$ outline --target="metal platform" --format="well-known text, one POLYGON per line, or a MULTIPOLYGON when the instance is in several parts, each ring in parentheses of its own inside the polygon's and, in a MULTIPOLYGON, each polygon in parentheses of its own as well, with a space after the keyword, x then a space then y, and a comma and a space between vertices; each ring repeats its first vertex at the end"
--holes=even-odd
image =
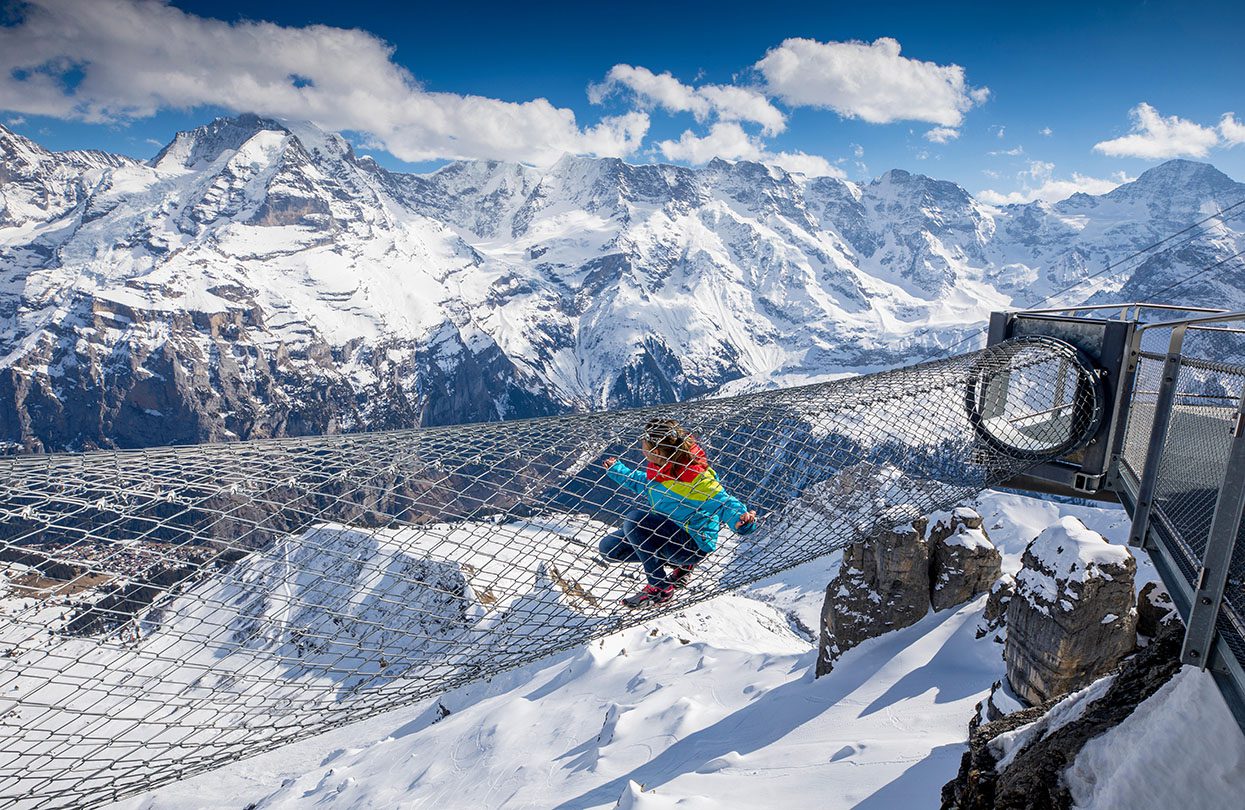
POLYGON ((991 320, 990 344, 1020 336, 1043 335, 1060 338, 1078 347, 1099 368, 1111 413, 1087 448, 1043 465, 1008 483, 1015 487, 1067 495, 1119 500, 1132 517, 1130 544, 1147 549, 1187 627, 1181 660, 1211 671, 1240 726, 1245 730, 1245 540, 1241 540, 1242 509, 1245 504, 1245 313, 1147 304, 1126 304, 1068 309, 996 313, 991 320))

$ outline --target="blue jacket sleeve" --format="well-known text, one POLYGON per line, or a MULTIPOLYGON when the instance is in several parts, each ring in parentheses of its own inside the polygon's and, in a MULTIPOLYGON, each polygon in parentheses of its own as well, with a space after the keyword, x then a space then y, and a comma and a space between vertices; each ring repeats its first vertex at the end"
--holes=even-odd
POLYGON ((647 479, 644 473, 638 470, 634 470, 620 461, 616 461, 607 471, 608 476, 616 483, 622 487, 638 494, 644 494, 647 484, 647 479))
POLYGON ((755 521, 739 529, 734 528, 743 514, 749 511, 746 505, 723 489, 706 503, 711 509, 716 508, 719 516, 730 528, 740 534, 748 534, 756 530, 757 525, 755 521))

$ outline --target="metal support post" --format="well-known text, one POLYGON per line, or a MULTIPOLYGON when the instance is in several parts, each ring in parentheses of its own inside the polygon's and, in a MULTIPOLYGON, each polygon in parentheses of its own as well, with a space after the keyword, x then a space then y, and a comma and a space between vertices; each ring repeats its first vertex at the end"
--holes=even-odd
POLYGON ((1134 330, 1129 334, 1127 354, 1125 358, 1113 408, 1112 423, 1115 427, 1106 475, 1106 489, 1117 491, 1121 491, 1120 464, 1125 446, 1129 422, 1133 417, 1132 401, 1138 367, 1140 363, 1142 332, 1134 330))
POLYGON ((1138 496, 1130 533, 1130 546, 1144 546, 1149 523, 1149 518, 1164 447, 1172 414, 1181 361, 1181 351, 1186 330, 1186 324, 1178 324, 1173 327, 1161 383, 1159 387, 1151 433, 1149 440, 1144 471, 1140 482, 1138 496))
POLYGON ((1218 618, 1245 503, 1245 392, 1243 392, 1236 416, 1231 425, 1232 439, 1225 475, 1218 496, 1188 621, 1181 657, 1184 663, 1197 665, 1204 669, 1208 664, 1218 618))

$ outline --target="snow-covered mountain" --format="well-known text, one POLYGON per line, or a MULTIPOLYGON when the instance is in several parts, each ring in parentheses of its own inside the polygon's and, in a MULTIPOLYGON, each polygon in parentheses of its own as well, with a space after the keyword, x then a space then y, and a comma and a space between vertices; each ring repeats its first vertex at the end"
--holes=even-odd
MULTIPOLYGON (((567 156, 547 170, 490 161, 454 163, 428 176, 391 173, 312 125, 243 115, 182 133, 149 163, 95 152, 52 153, 0 126, 0 442, 10 450, 130 446, 507 418, 682 399, 720 389, 894 364, 926 356, 974 332, 991 309, 1032 302, 1245 197, 1245 187, 1205 164, 1171 161, 1106 195, 999 208, 984 205, 955 184, 895 170, 868 184, 790 174, 762 163, 714 161, 699 169, 567 156)), ((1071 297, 1144 298, 1245 247, 1245 228, 1231 219, 1186 245, 1094 280, 1071 297)), ((1184 302, 1245 306, 1245 273, 1228 265, 1169 294, 1184 302)))

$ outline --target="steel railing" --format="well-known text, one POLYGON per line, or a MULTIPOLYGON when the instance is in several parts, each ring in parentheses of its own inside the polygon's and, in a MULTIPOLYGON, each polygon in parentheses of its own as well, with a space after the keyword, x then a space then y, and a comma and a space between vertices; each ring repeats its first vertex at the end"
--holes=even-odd
POLYGON ((1245 505, 1245 343, 1244 312, 1207 311, 1190 308, 1132 304, 1061 311, 1075 316, 1076 312, 1119 310, 1124 318, 1147 309, 1201 313, 1192 316, 1138 325, 1135 332, 1121 397, 1125 399, 1124 422, 1113 449, 1110 481, 1133 518, 1129 542, 1148 550, 1185 622, 1186 634, 1181 654, 1183 662, 1211 670, 1238 721, 1245 729, 1245 541, 1240 541, 1242 510, 1245 505), (1166 338, 1165 354, 1142 348, 1160 337, 1166 338), (1188 338, 1196 333, 1206 345, 1191 349, 1188 338))

